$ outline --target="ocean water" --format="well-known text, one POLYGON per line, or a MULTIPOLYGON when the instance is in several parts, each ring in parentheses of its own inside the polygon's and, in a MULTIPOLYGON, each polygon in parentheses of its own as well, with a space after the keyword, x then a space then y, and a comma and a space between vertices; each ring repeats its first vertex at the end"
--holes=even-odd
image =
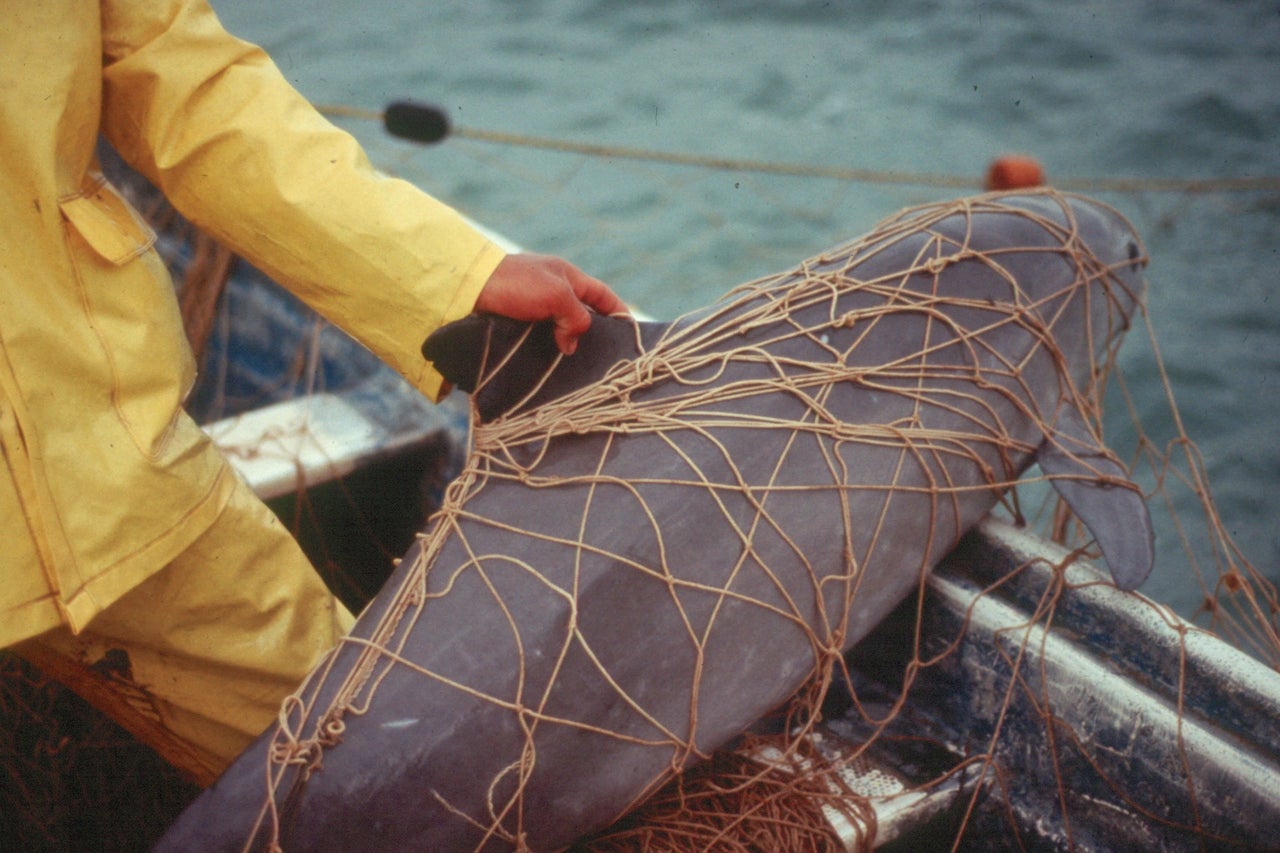
MULTIPOLYGON (((978 185, 989 160, 1004 152, 1028 152, 1042 161, 1051 180, 1280 176, 1280 5, 1273 0, 1112 2, 887 0, 872 2, 608 2, 604 0, 479 0, 421 3, 386 0, 213 0, 227 28, 266 47, 295 86, 316 103, 378 110, 393 99, 414 98, 438 104, 459 129, 529 134, 582 143, 791 164, 956 176, 978 185)), ((377 166, 409 179, 529 248, 567 256, 651 314, 665 318, 705 304, 733 285, 775 271, 863 231, 900 207, 951 197, 963 191, 933 183, 864 182, 766 173, 747 168, 711 169, 525 148, 456 136, 428 149, 388 138, 375 120, 337 118, 363 142, 377 166)), ((1148 242, 1151 321, 1185 428, 1201 451, 1222 521, 1247 556, 1272 579, 1280 579, 1280 318, 1280 192, 1182 192, 1095 192, 1130 217, 1148 242)), ((1151 343, 1136 329, 1121 356, 1128 387, 1148 433, 1162 443, 1174 435, 1151 343)), ((1143 592, 1190 616, 1203 599, 1167 517, 1156 507, 1161 562, 1143 592)), ((1108 439, 1123 452, 1133 444, 1132 428, 1120 405, 1111 406, 1108 439)))

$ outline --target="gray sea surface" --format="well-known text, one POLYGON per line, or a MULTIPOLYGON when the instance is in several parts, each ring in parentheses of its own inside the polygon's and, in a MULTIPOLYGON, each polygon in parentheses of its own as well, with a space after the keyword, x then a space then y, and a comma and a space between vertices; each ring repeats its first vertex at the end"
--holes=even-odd
MULTIPOLYGON (((989 160, 1003 152, 1027 152, 1042 161, 1051 179, 1216 179, 1280 175, 1280 3, 1200 0, 1121 2, 882 0, 878 2, 608 2, 601 0, 406 2, 399 0, 213 0, 228 29, 266 47, 291 81, 314 102, 376 111, 394 99, 413 98, 439 104, 459 130, 501 131, 591 144, 799 165, 957 176, 978 186, 989 160)), ((859 233, 904 206, 947 198, 964 191, 934 183, 869 182, 767 173, 748 168, 712 169, 634 160, 617 153, 594 156, 487 142, 459 134, 429 149, 389 138, 375 120, 338 117, 365 145, 376 166, 410 180, 530 249, 562 254, 613 285, 628 301, 661 318, 704 306, 734 284, 780 270, 859 233)), ((1168 192, 1096 192, 1135 221, 1151 253, 1149 311, 1184 426, 1199 447, 1222 520, 1245 554, 1271 579, 1280 579, 1280 318, 1280 192, 1168 192)), ((1128 388, 1146 431, 1160 443, 1174 436, 1151 343, 1136 328, 1121 357, 1128 388)), ((1191 616, 1204 598, 1164 508, 1156 505, 1161 561, 1143 592, 1191 616)), ((1109 441, 1131 453, 1134 433, 1122 400, 1109 401, 1109 441)), ((1194 507, 1184 488, 1176 506, 1185 513, 1194 507)))

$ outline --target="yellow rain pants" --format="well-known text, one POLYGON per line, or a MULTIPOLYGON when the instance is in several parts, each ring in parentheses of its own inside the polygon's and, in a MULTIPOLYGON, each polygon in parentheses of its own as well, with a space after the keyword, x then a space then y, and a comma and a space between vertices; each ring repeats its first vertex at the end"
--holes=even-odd
POLYGON ((287 530, 242 482, 216 521, 169 565, 122 596, 76 635, 64 625, 19 646, 19 652, 109 713, 121 725, 201 784, 208 784, 267 726, 276 720, 282 699, 355 622, 344 606, 333 597, 287 530))
POLYGON ((279 558, 285 547, 257 508, 258 523, 226 522, 253 500, 181 405, 194 380, 194 362, 183 334, 173 289, 148 227, 102 177, 93 156, 99 134, 167 195, 181 212, 356 337, 429 396, 437 397, 443 381, 418 351, 430 331, 468 313, 503 253, 453 211, 408 184, 376 173, 353 138, 326 122, 289 84, 260 49, 227 35, 204 0, 43 0, 0 4, 0 421, 0 647, 46 634, 45 646, 79 656, 127 642, 132 681, 159 697, 165 724, 187 715, 193 700, 160 696, 169 686, 194 695, 218 722, 192 723, 209 754, 224 756, 232 739, 260 726, 267 697, 302 678, 308 661, 332 638, 333 607, 298 554, 279 558), (193 568, 215 560, 244 563, 224 582, 193 568), (243 539, 241 557, 212 542, 243 539), (115 637, 124 623, 137 623, 139 637, 115 637), (249 694, 221 709, 215 697, 237 693, 249 694), (147 617, 111 615, 117 604, 147 617), (317 631, 296 628, 308 619, 319 620, 317 631), (251 574, 254 593, 239 593, 251 574))

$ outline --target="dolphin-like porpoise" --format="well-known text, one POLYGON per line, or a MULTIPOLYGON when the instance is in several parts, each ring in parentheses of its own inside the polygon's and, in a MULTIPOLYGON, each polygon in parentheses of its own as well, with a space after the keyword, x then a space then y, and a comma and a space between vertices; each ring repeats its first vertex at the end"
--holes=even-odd
POLYGON ((572 358, 559 358, 547 328, 476 315, 433 334, 424 350, 448 378, 473 394, 478 423, 468 464, 431 526, 333 655, 320 665, 280 717, 173 826, 158 849, 411 850, 556 850, 612 821, 676 771, 742 732, 864 635, 906 595, 1026 468, 1037 463, 1092 534, 1120 587, 1137 587, 1153 564, 1151 528, 1141 494, 1092 430, 1104 366, 1143 294, 1141 246, 1129 225, 1111 209, 1082 198, 1038 190, 917 209, 888 220, 868 236, 667 325, 598 316, 572 358))

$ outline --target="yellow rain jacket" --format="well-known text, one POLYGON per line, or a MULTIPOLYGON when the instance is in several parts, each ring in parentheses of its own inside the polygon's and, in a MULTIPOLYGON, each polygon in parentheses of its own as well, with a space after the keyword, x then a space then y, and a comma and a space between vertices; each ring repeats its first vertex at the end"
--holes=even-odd
POLYGON ((405 183, 376 174, 353 138, 329 125, 295 92, 260 49, 228 36, 203 0, 14 0, 0 8, 0 411, 0 643, 8 645, 63 623, 78 632, 101 610, 170 561, 207 529, 229 497, 233 473, 181 407, 195 374, 168 273, 152 248, 153 233, 100 175, 93 155, 100 130, 129 163, 153 181, 184 214, 283 283, 325 316, 349 331, 431 397, 440 393, 441 381, 418 350, 430 330, 466 314, 503 253, 450 210, 405 183))

